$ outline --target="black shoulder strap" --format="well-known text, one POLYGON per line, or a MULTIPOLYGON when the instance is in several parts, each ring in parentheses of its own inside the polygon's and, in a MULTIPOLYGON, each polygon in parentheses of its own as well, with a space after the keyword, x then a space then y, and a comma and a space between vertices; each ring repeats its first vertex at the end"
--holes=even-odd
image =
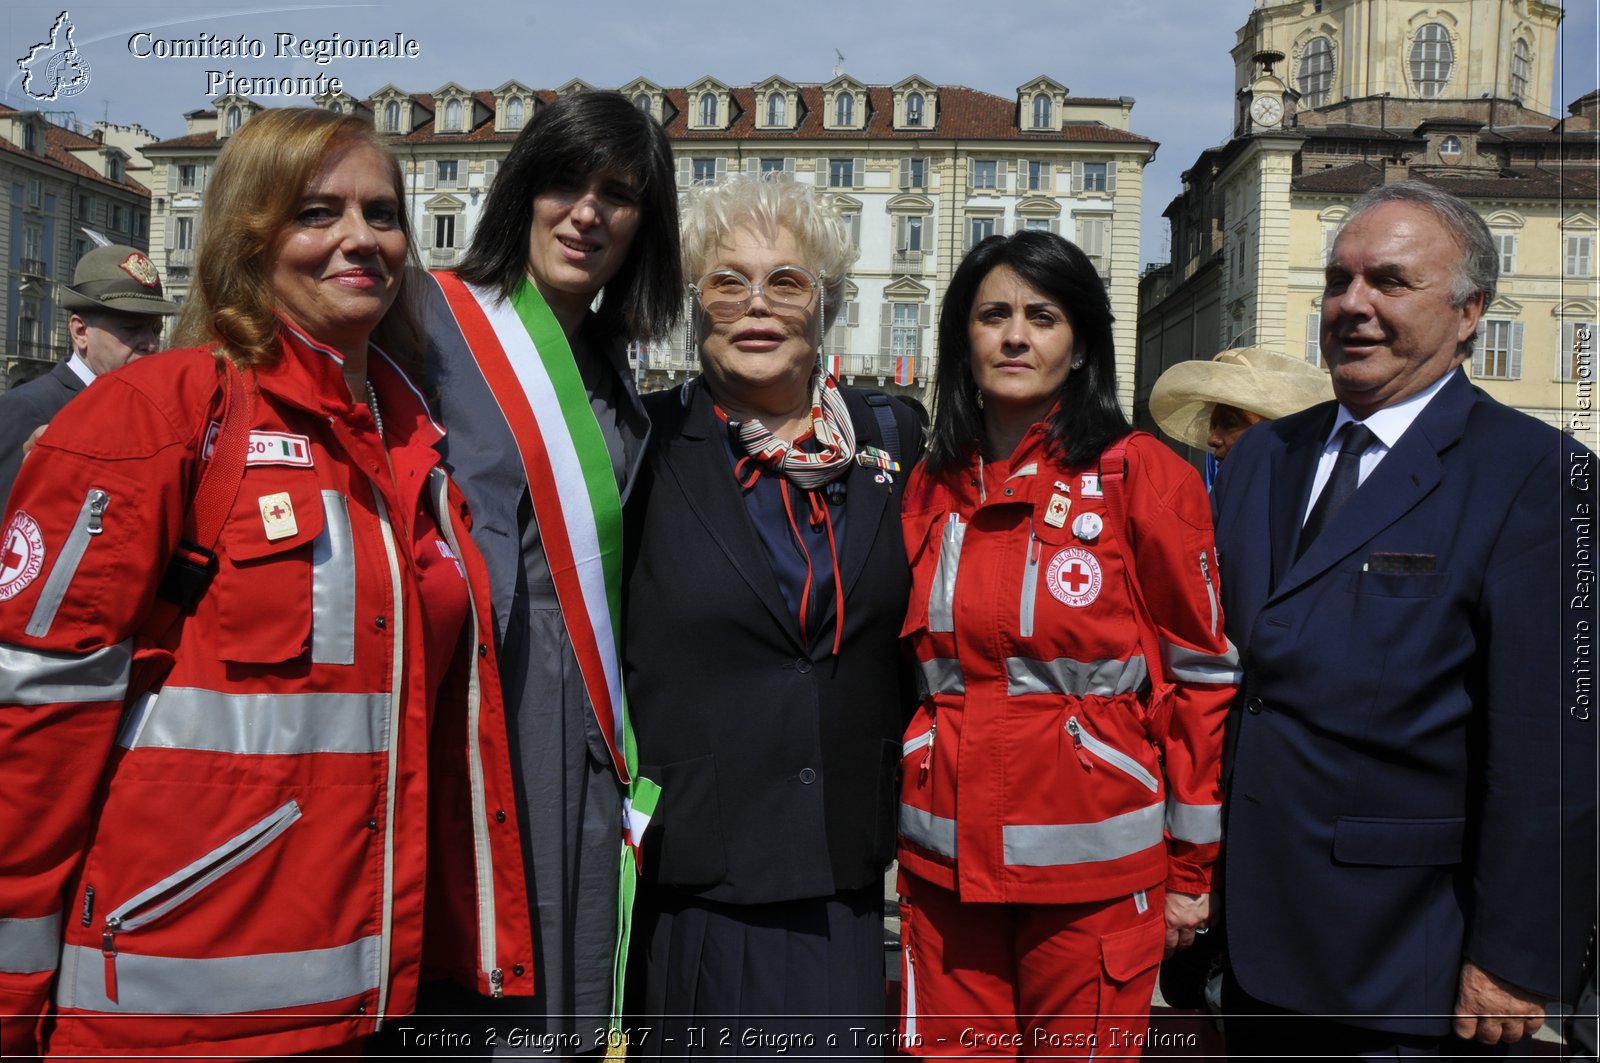
POLYGON ((869 390, 863 394, 877 422, 884 448, 895 462, 904 467, 903 455, 898 430, 889 396, 879 391, 869 390))

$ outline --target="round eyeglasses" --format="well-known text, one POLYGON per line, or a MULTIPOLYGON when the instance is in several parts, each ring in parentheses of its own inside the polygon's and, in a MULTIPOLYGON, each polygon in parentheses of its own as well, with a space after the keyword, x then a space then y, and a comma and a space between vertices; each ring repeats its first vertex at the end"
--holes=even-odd
POLYGON ((713 270, 702 277, 690 289, 711 320, 722 322, 735 320, 742 316, 757 295, 763 298, 774 314, 796 315, 810 307, 818 289, 818 278, 804 267, 793 265, 777 266, 767 274, 759 284, 754 284, 740 272, 732 269, 713 270))

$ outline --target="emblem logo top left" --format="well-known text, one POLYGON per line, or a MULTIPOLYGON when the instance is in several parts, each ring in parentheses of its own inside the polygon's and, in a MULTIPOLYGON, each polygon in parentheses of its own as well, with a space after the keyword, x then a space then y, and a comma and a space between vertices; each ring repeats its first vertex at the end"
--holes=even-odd
POLYGON ((43 566, 45 551, 43 536, 37 521, 24 511, 18 510, 0 535, 0 602, 7 601, 28 587, 38 576, 43 566))

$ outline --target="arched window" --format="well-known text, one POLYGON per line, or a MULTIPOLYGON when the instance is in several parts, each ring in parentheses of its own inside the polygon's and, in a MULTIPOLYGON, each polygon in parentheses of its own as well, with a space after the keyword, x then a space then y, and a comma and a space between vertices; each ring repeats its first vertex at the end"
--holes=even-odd
POLYGON ((1510 82, 1511 93, 1514 99, 1520 101, 1526 98, 1531 78, 1531 47, 1526 39, 1518 39, 1513 45, 1510 82))
POLYGON ((1440 140, 1439 153, 1449 161, 1454 161, 1462 154, 1463 146, 1459 138, 1451 135, 1440 140))
POLYGON ((651 112, 651 98, 649 94, 644 92, 640 92, 634 95, 632 102, 637 109, 647 114, 651 112))
POLYGON ((445 127, 447 131, 460 131, 462 127, 462 106, 459 100, 451 99, 446 106, 445 127))
POLYGON ((343 106, 338 100, 332 100, 328 106, 328 110, 332 113, 337 114, 341 114, 345 111, 343 106))
POLYGON ((229 108, 226 123, 227 130, 230 134, 238 130, 242 121, 242 113, 239 107, 235 106, 229 108))
POLYGON ((1298 89, 1302 96, 1302 104, 1309 109, 1327 105, 1331 93, 1334 71, 1334 59, 1332 43, 1327 36, 1317 36, 1307 43, 1301 55, 1298 77, 1298 89))
POLYGON ((524 104, 521 97, 513 97, 508 100, 506 107, 506 124, 508 128, 521 128, 524 123, 524 104))
POLYGON ((906 97, 905 105, 906 121, 907 126, 922 126, 924 121, 924 98, 922 94, 914 92, 906 97))
POLYGON ((1454 58, 1453 49, 1447 29, 1439 23, 1428 23, 1419 30, 1412 47, 1410 57, 1412 78, 1419 96, 1425 98, 1437 98, 1443 96, 1453 68, 1454 58))
POLYGON ((835 110, 835 126, 850 126, 854 124, 854 96, 847 92, 842 92, 836 96, 835 110))
POLYGON ((715 126, 718 121, 718 100, 716 95, 711 92, 701 93, 699 105, 699 124, 703 126, 715 126))
POLYGON ((767 97, 767 124, 774 126, 783 125, 786 121, 786 97, 780 92, 770 92, 767 97))
POLYGON ((1050 128, 1052 116, 1052 110, 1051 101, 1048 95, 1044 93, 1037 93, 1033 99, 1033 129, 1050 128))
POLYGON ((397 101, 391 100, 386 103, 384 109, 384 127, 387 132, 398 132, 400 123, 400 109, 397 101))

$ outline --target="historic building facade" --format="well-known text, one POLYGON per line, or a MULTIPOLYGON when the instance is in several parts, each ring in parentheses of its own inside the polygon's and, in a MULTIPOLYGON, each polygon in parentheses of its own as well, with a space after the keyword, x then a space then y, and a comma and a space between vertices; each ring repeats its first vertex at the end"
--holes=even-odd
MULTIPOLYGON (((1132 402, 1143 169, 1157 145, 1129 128, 1133 99, 1078 98, 1050 77, 1036 77, 1006 97, 911 76, 894 85, 869 85, 842 74, 825 83, 800 83, 774 76, 752 85, 730 85, 710 76, 673 88, 640 77, 617 89, 663 124, 674 145, 680 187, 723 179, 727 174, 780 172, 827 190, 847 220, 861 253, 847 285, 846 303, 825 343, 831 366, 846 382, 920 394, 931 377, 935 325, 944 288, 968 246, 987 235, 1038 227, 1058 232, 1084 246, 1106 279, 1116 317, 1125 406, 1132 402)), ((563 94, 592 88, 579 80, 549 90, 511 81, 489 90, 451 82, 423 94, 388 85, 362 100, 345 95, 320 97, 318 105, 367 113, 403 163, 419 257, 431 269, 454 266, 469 242, 501 158, 535 110, 563 94)), ((224 95, 209 109, 188 114, 186 134, 145 148, 154 165, 153 254, 180 298, 186 289, 209 167, 228 136, 261 107, 247 98, 224 95)), ((636 371, 647 388, 665 387, 698 371, 682 337, 635 353, 636 371)))
POLYGON ((0 332, 4 363, 0 376, 0 391, 46 372, 68 349, 66 315, 60 311, 59 286, 70 284, 78 259, 96 244, 91 232, 113 242, 148 249, 150 226, 150 195, 142 179, 147 177, 138 149, 155 137, 139 127, 98 124, 90 135, 62 126, 43 112, 17 110, 0 104, 0 189, 6 192, 0 216, 0 260, 5 262, 4 297, 0 301, 0 332))
POLYGON ((1249 14, 1233 50, 1237 87, 1234 137, 1199 156, 1165 214, 1171 225, 1172 261, 1148 270, 1140 282, 1140 360, 1135 409, 1146 424, 1145 400, 1159 374, 1174 363, 1240 345, 1260 345, 1321 363, 1318 339, 1323 266, 1335 232, 1353 199, 1376 184, 1407 178, 1428 181, 1468 199, 1488 223, 1502 254, 1499 291, 1485 313, 1471 367, 1473 378, 1497 398, 1563 428, 1593 379, 1592 333, 1597 319, 1596 238, 1597 93, 1572 101, 1565 118, 1550 114, 1559 6, 1532 0, 1264 0, 1249 14))

